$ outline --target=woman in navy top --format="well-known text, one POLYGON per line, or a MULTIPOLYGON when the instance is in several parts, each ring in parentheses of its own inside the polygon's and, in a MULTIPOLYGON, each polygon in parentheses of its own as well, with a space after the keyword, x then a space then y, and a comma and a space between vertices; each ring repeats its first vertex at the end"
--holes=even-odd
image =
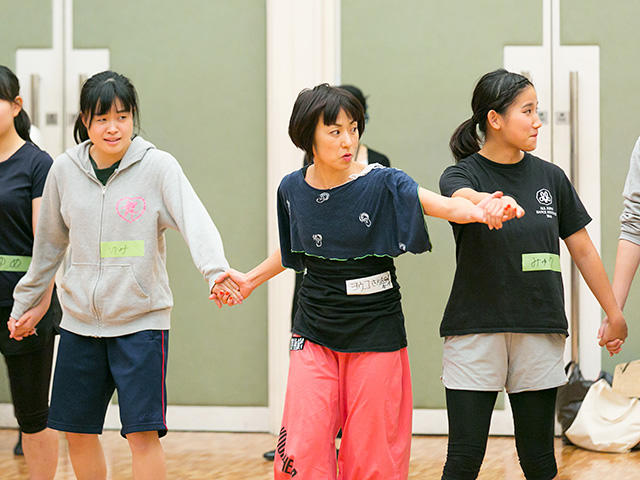
POLYGON ((306 272, 301 286, 299 305, 294 321, 285 409, 274 465, 275 478, 336 479, 335 436, 341 427, 343 435, 338 461, 341 478, 383 478, 387 480, 407 478, 411 432, 412 400, 405 328, 393 258, 406 252, 421 253, 431 248, 424 218, 427 214, 463 223, 485 221, 484 207, 498 192, 476 206, 467 200, 446 198, 422 188, 404 172, 376 164, 366 166, 354 161, 355 151, 364 128, 364 114, 361 104, 347 91, 324 84, 300 93, 294 105, 288 132, 295 145, 304 150, 314 163, 286 176, 278 189, 278 216, 280 248, 262 263, 246 274, 231 270, 217 280, 232 277, 245 298, 259 285, 287 268, 306 272))

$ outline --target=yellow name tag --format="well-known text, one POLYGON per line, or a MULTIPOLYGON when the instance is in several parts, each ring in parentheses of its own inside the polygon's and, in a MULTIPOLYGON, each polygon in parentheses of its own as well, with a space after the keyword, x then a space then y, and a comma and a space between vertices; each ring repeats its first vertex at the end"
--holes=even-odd
POLYGON ((0 255, 0 271, 19 272, 26 272, 30 264, 32 257, 28 256, 2 255, 0 255))
POLYGON ((559 255, 550 253, 532 253, 528 254, 522 254, 522 269, 524 272, 535 271, 552 271, 561 272, 560 261, 559 255))
POLYGON ((101 242, 100 247, 101 258, 136 257, 144 256, 144 240, 135 240, 133 241, 115 241, 101 242))

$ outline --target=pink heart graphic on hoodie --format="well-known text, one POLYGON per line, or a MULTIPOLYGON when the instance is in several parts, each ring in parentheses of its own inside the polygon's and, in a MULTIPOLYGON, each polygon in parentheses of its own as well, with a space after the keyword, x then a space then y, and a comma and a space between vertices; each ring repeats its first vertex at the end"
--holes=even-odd
POLYGON ((140 218, 146 209, 146 203, 143 197, 124 197, 117 201, 116 208, 118 214, 121 218, 129 223, 131 223, 140 218))

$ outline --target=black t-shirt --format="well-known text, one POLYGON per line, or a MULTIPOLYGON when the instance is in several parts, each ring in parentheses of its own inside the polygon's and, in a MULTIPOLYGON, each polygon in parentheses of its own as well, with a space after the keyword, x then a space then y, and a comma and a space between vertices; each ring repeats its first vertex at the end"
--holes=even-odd
POLYGON ((120 165, 120 161, 116 162, 110 166, 103 169, 99 169, 93 158, 89 156, 91 163, 97 178, 104 186, 111 176, 120 165))
POLYGON ((304 256, 306 271, 300 287, 298 306, 293 323, 293 332, 314 342, 337 351, 350 352, 375 351, 394 351, 407 346, 404 318, 400 301, 401 297, 395 271, 393 259, 389 257, 367 257, 362 259, 341 261, 304 256), (365 278, 388 271, 392 288, 369 295, 346 295, 346 281, 359 278, 365 278))
POLYGON ((406 252, 420 253, 431 248, 418 193, 418 184, 400 170, 373 165, 368 167, 354 180, 328 190, 315 189, 305 182, 306 167, 283 178, 278 191, 278 217, 282 264, 297 271, 306 271, 299 294, 298 307, 293 324, 293 332, 323 346, 342 352, 394 351, 406 346, 406 336, 393 258, 406 252))
POLYGON ((33 246, 32 207, 32 200, 41 197, 48 172, 53 162, 50 156, 32 143, 27 142, 7 160, 0 163, 0 257, 0 302, 0 306, 11 306, 13 302, 13 291, 20 278, 25 274, 29 261, 26 257, 31 257, 33 246), (14 266, 8 265, 14 261, 14 266))
POLYGON ((443 195, 450 196, 461 188, 469 188, 481 192, 503 191, 504 195, 513 197, 525 211, 524 217, 506 222, 501 230, 489 230, 486 225, 476 223, 461 225, 452 223, 456 246, 457 265, 453 286, 440 328, 440 336, 503 332, 530 333, 567 333, 563 288, 559 257, 559 238, 564 239, 586 226, 591 220, 569 180, 559 167, 527 153, 519 163, 507 165, 495 163, 477 153, 444 170, 440 180, 440 189, 443 195))

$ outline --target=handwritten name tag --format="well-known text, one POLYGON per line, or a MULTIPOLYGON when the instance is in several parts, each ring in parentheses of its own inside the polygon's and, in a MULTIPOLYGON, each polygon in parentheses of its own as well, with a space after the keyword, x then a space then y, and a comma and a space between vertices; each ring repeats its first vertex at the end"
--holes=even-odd
POLYGON ((26 272, 31 262, 31 257, 27 256, 4 255, 0 255, 0 271, 19 272, 26 272))
POLYGON ((133 241, 115 241, 101 242, 100 247, 101 258, 128 257, 137 257, 144 256, 144 240, 135 240, 133 241))
POLYGON ((552 271, 561 272, 560 261, 559 255, 550 253, 533 253, 529 254, 522 254, 522 269, 524 272, 533 271, 542 271, 547 270, 552 271))
POLYGON ((393 287, 389 270, 379 274, 367 277, 356 279, 346 281, 346 291, 347 295, 369 295, 394 288, 393 287))

